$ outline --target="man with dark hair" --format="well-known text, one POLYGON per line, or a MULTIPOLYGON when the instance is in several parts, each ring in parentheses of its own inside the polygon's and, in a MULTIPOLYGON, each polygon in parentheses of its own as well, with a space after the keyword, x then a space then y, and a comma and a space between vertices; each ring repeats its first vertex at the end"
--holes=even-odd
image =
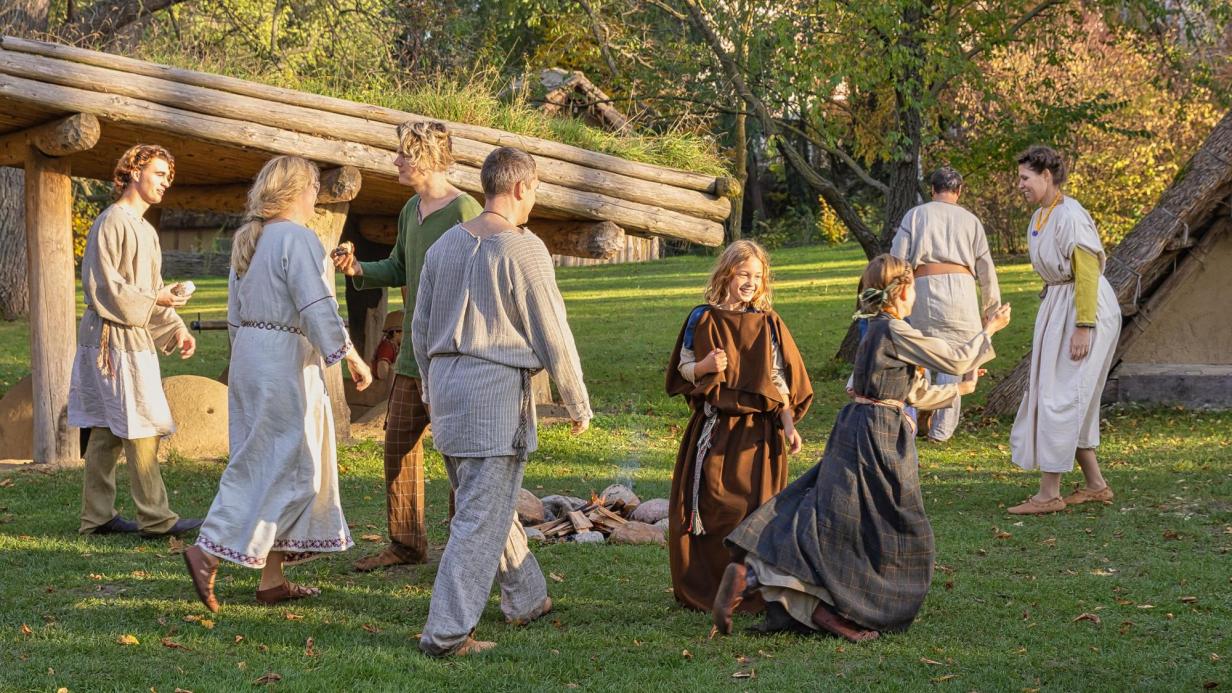
MULTIPOLYGON (((891 254, 908 262, 914 271, 917 302, 911 317, 911 325, 927 336, 942 338, 956 346, 963 344, 982 330, 983 321, 1000 306, 1000 292, 984 229, 979 219, 957 203, 964 187, 961 173, 948 166, 942 166, 931 175, 932 201, 913 208, 905 214, 892 243, 891 254), (978 282, 980 297, 976 292, 978 282)), ((921 421, 920 434, 935 442, 947 441, 953 434, 959 421, 961 398, 955 397, 950 407, 934 411, 929 421, 921 421)), ((973 379, 976 373, 960 374, 936 373, 934 378, 938 384, 956 383, 961 379, 973 379)))
POLYGON ((430 410, 435 447, 441 452, 457 500, 449 537, 434 584, 428 618, 418 647, 430 656, 469 655, 494 647, 471 636, 485 607, 494 578, 500 583, 502 612, 509 623, 526 624, 552 609, 544 578, 513 510, 528 456, 537 446, 531 374, 545 368, 556 383, 577 435, 585 431, 592 415, 576 349, 548 251, 541 240, 523 227, 534 205, 538 185, 534 159, 518 150, 502 146, 488 155, 480 172, 486 206, 478 218, 453 226, 426 252, 411 329, 414 353, 422 378, 422 397, 430 410))
POLYGON ((201 526, 201 519, 181 519, 170 508, 157 460, 159 439, 176 431, 161 382, 158 353, 179 350, 183 359, 194 354, 195 340, 175 310, 189 300, 182 286, 166 286, 161 277, 161 251, 156 230, 143 216, 150 206, 160 202, 174 177, 174 159, 162 146, 137 144, 122 155, 113 173, 117 201, 102 212, 89 231, 81 267, 81 282, 86 306, 79 329, 77 354, 72 369, 68 418, 70 426, 91 430, 86 448, 80 532, 84 534, 140 533, 150 537, 178 534, 201 526), (115 507, 115 470, 121 451, 125 453, 137 523, 121 517, 115 507))

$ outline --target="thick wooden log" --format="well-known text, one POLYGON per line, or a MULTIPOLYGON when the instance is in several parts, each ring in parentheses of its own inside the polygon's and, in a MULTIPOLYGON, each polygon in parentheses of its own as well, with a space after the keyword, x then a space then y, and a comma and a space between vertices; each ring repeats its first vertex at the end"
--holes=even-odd
POLYGON ((94 115, 78 113, 49 123, 18 132, 0 136, 0 166, 19 166, 25 164, 27 147, 33 145, 44 155, 54 157, 65 156, 90 149, 97 143, 101 132, 100 124, 94 115))
MULTIPOLYGON (((129 58, 62 45, 5 36, 0 41, 0 49, 43 56, 151 77, 248 96, 266 101, 329 112, 394 125, 410 120, 431 120, 424 116, 402 111, 256 83, 240 79, 155 64, 129 58)), ((448 123, 456 139, 465 139, 494 146, 514 146, 536 155, 680 188, 715 194, 716 176, 639 163, 548 140, 510 133, 491 128, 457 123, 448 123)))
MULTIPOLYGON (((551 254, 598 259, 610 259, 624 249, 626 236, 620 227, 610 222, 575 222, 539 219, 532 219, 526 224, 545 244, 551 254)), ((395 217, 375 216, 362 216, 358 222, 358 231, 365 238, 375 243, 392 246, 397 240, 397 221, 395 217)))
MULTIPOLYGON (((330 400, 334 418, 335 438, 339 443, 350 439, 350 410, 347 400, 342 369, 345 364, 341 361, 325 369, 326 390, 330 400)), ((316 214, 308 225, 317 235, 328 254, 329 250, 337 246, 346 220, 349 203, 345 202, 317 206, 316 214)), ((335 292, 335 283, 330 281, 331 292, 335 292)))
MULTIPOLYGON (((341 114, 271 101, 193 85, 43 57, 0 50, 0 71, 17 76, 98 92, 120 95, 216 116, 238 119, 305 133, 361 143, 389 150, 391 159, 397 146, 395 129, 388 124, 341 114)), ((642 203, 659 205, 676 211, 717 221, 725 219, 730 212, 730 202, 727 198, 593 168, 541 155, 537 159, 540 181, 568 186, 579 190, 607 194, 642 203)), ((477 169, 496 146, 455 136, 453 153, 461 163, 477 169)))
MULTIPOLYGON (((167 191, 160 206, 169 209, 198 210, 234 214, 243 214, 250 186, 243 184, 224 184, 219 185, 173 186, 167 191)), ((317 198, 317 204, 322 205, 352 201, 359 193, 362 183, 362 175, 357 167, 343 166, 329 169, 321 172, 321 188, 317 198)))
MULTIPOLYGON (((46 83, 0 73, 0 96, 62 110, 92 113, 104 119, 134 124, 148 130, 169 132, 199 140, 284 154, 302 155, 320 163, 355 166, 365 172, 388 177, 397 176, 391 152, 354 142, 344 142, 252 123, 193 112, 135 99, 46 83)), ((719 245, 724 237, 721 223, 649 205, 542 182, 538 192, 538 203, 547 210, 569 216, 611 221, 626 229, 667 236, 705 245, 719 245)), ((478 170, 456 166, 449 174, 450 181, 464 190, 481 192, 478 170)))
POLYGON ((553 221, 532 219, 527 225, 534 233, 542 239, 552 254, 604 260, 611 259, 621 252, 625 246, 625 232, 618 226, 610 222, 583 222, 553 221))
POLYGON ((33 458, 36 463, 71 463, 80 459, 79 440, 76 429, 69 428, 67 417, 71 371, 76 348, 74 258, 72 244, 72 188, 69 161, 47 157, 35 146, 28 145, 25 166, 25 206, 29 272, 31 354, 33 400, 33 458))

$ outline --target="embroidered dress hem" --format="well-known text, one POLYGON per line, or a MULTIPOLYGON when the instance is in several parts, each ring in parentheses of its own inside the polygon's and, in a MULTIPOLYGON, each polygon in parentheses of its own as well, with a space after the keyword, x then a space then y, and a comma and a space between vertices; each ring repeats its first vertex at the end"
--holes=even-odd
POLYGON ((262 553, 251 547, 247 549, 255 553, 233 549, 220 542, 215 541, 206 536, 199 536, 196 545, 211 555, 251 568, 264 568, 269 552, 280 551, 285 553, 283 561, 284 565, 299 563, 318 557, 318 554, 344 551, 354 546, 353 539, 349 535, 326 539, 282 539, 274 541, 271 546, 262 553))

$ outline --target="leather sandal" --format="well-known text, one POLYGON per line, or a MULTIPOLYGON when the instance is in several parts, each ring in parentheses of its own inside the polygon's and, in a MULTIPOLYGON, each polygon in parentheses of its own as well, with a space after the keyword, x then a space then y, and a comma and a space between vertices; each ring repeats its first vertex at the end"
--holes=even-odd
POLYGON ((1094 502, 1111 503, 1115 495, 1109 485, 1105 485, 1104 488, 1093 491, 1085 487, 1075 489, 1073 493, 1063 498, 1066 505, 1076 505, 1089 502, 1094 502))
POLYGON ((289 580, 278 586, 256 591, 256 599, 263 604, 274 604, 291 600, 314 597, 320 594, 320 588, 297 585, 289 580))
POLYGON ((743 600, 743 596, 747 586, 747 566, 742 563, 731 562, 726 567, 712 607, 712 617, 714 625, 718 632, 724 635, 730 635, 733 629, 732 614, 743 600))
POLYGON ((214 558, 211 565, 211 556, 195 545, 186 548, 183 555, 197 595, 206 608, 213 613, 218 613, 220 606, 213 589, 218 567, 218 559, 214 558))
POLYGON ((1066 508, 1066 501, 1059 497, 1054 498, 1046 501, 1037 501, 1033 495, 1022 503, 1007 509, 1008 513, 1014 515, 1032 515, 1047 514, 1061 511, 1066 508))

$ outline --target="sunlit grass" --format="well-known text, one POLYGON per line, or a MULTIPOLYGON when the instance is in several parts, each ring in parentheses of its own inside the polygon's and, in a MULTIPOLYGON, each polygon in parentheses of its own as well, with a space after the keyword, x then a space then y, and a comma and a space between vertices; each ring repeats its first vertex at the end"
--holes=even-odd
MULTIPOLYGON (((343 503, 360 548, 295 568, 293 578, 325 588, 322 598, 271 610, 255 604, 256 573, 228 565, 219 576, 223 609, 205 628, 190 585, 168 543, 76 535, 80 474, 22 472, 0 494, 0 690, 240 690, 273 671, 285 690, 627 690, 955 690, 1200 690, 1210 682, 1232 686, 1232 455, 1231 414, 1119 407, 1106 412, 1100 456, 1118 501, 1041 518, 1013 518, 1003 508, 1029 495, 1037 477, 1009 464, 1008 421, 984 421, 971 414, 950 444, 921 446, 921 473, 938 549, 935 582, 917 622, 908 633, 857 647, 822 638, 736 636, 709 640, 707 618, 674 605, 664 548, 557 545, 535 547, 557 607, 551 617, 521 630, 503 625, 494 599, 477 633, 501 643, 497 650, 474 660, 440 662, 418 656, 414 640, 426 617, 434 570, 428 565, 363 576, 348 571, 351 561, 377 546, 360 535, 385 533, 384 485, 379 441, 359 441, 341 451, 343 503), (120 635, 134 635, 140 645, 118 645, 120 635)), ((663 393, 663 369, 681 323, 700 295, 713 258, 683 257, 645 265, 561 269, 558 274, 598 415, 591 433, 575 439, 561 426, 544 427, 523 485, 541 495, 556 492, 584 496, 618 480, 631 483, 643 498, 666 496, 686 407, 663 393)), ((843 397, 846 368, 831 361, 852 312, 851 292, 864 261, 857 248, 776 251, 777 303, 802 350, 819 397, 803 426, 806 450, 790 461, 793 476, 816 461, 843 397)), ((1039 282, 1023 263, 1001 268, 1003 293, 1015 306, 1015 323, 998 337, 990 381, 1002 377, 1028 348, 1039 282)), ((218 463, 178 460, 163 466, 174 507, 185 514, 202 514, 213 498, 221 468, 218 463)), ((429 449, 426 465, 430 541, 439 549, 446 538, 447 485, 440 456, 429 449)), ((25 325, 4 323, 0 328, 0 374, 10 382, 29 369, 25 325)), ((225 335, 206 333, 201 358, 163 361, 165 371, 216 375, 226 363, 225 335)), ((224 291, 212 280, 203 282, 192 306, 208 318, 222 317, 224 291)), ((120 509, 132 515, 125 475, 120 473, 120 509)))

